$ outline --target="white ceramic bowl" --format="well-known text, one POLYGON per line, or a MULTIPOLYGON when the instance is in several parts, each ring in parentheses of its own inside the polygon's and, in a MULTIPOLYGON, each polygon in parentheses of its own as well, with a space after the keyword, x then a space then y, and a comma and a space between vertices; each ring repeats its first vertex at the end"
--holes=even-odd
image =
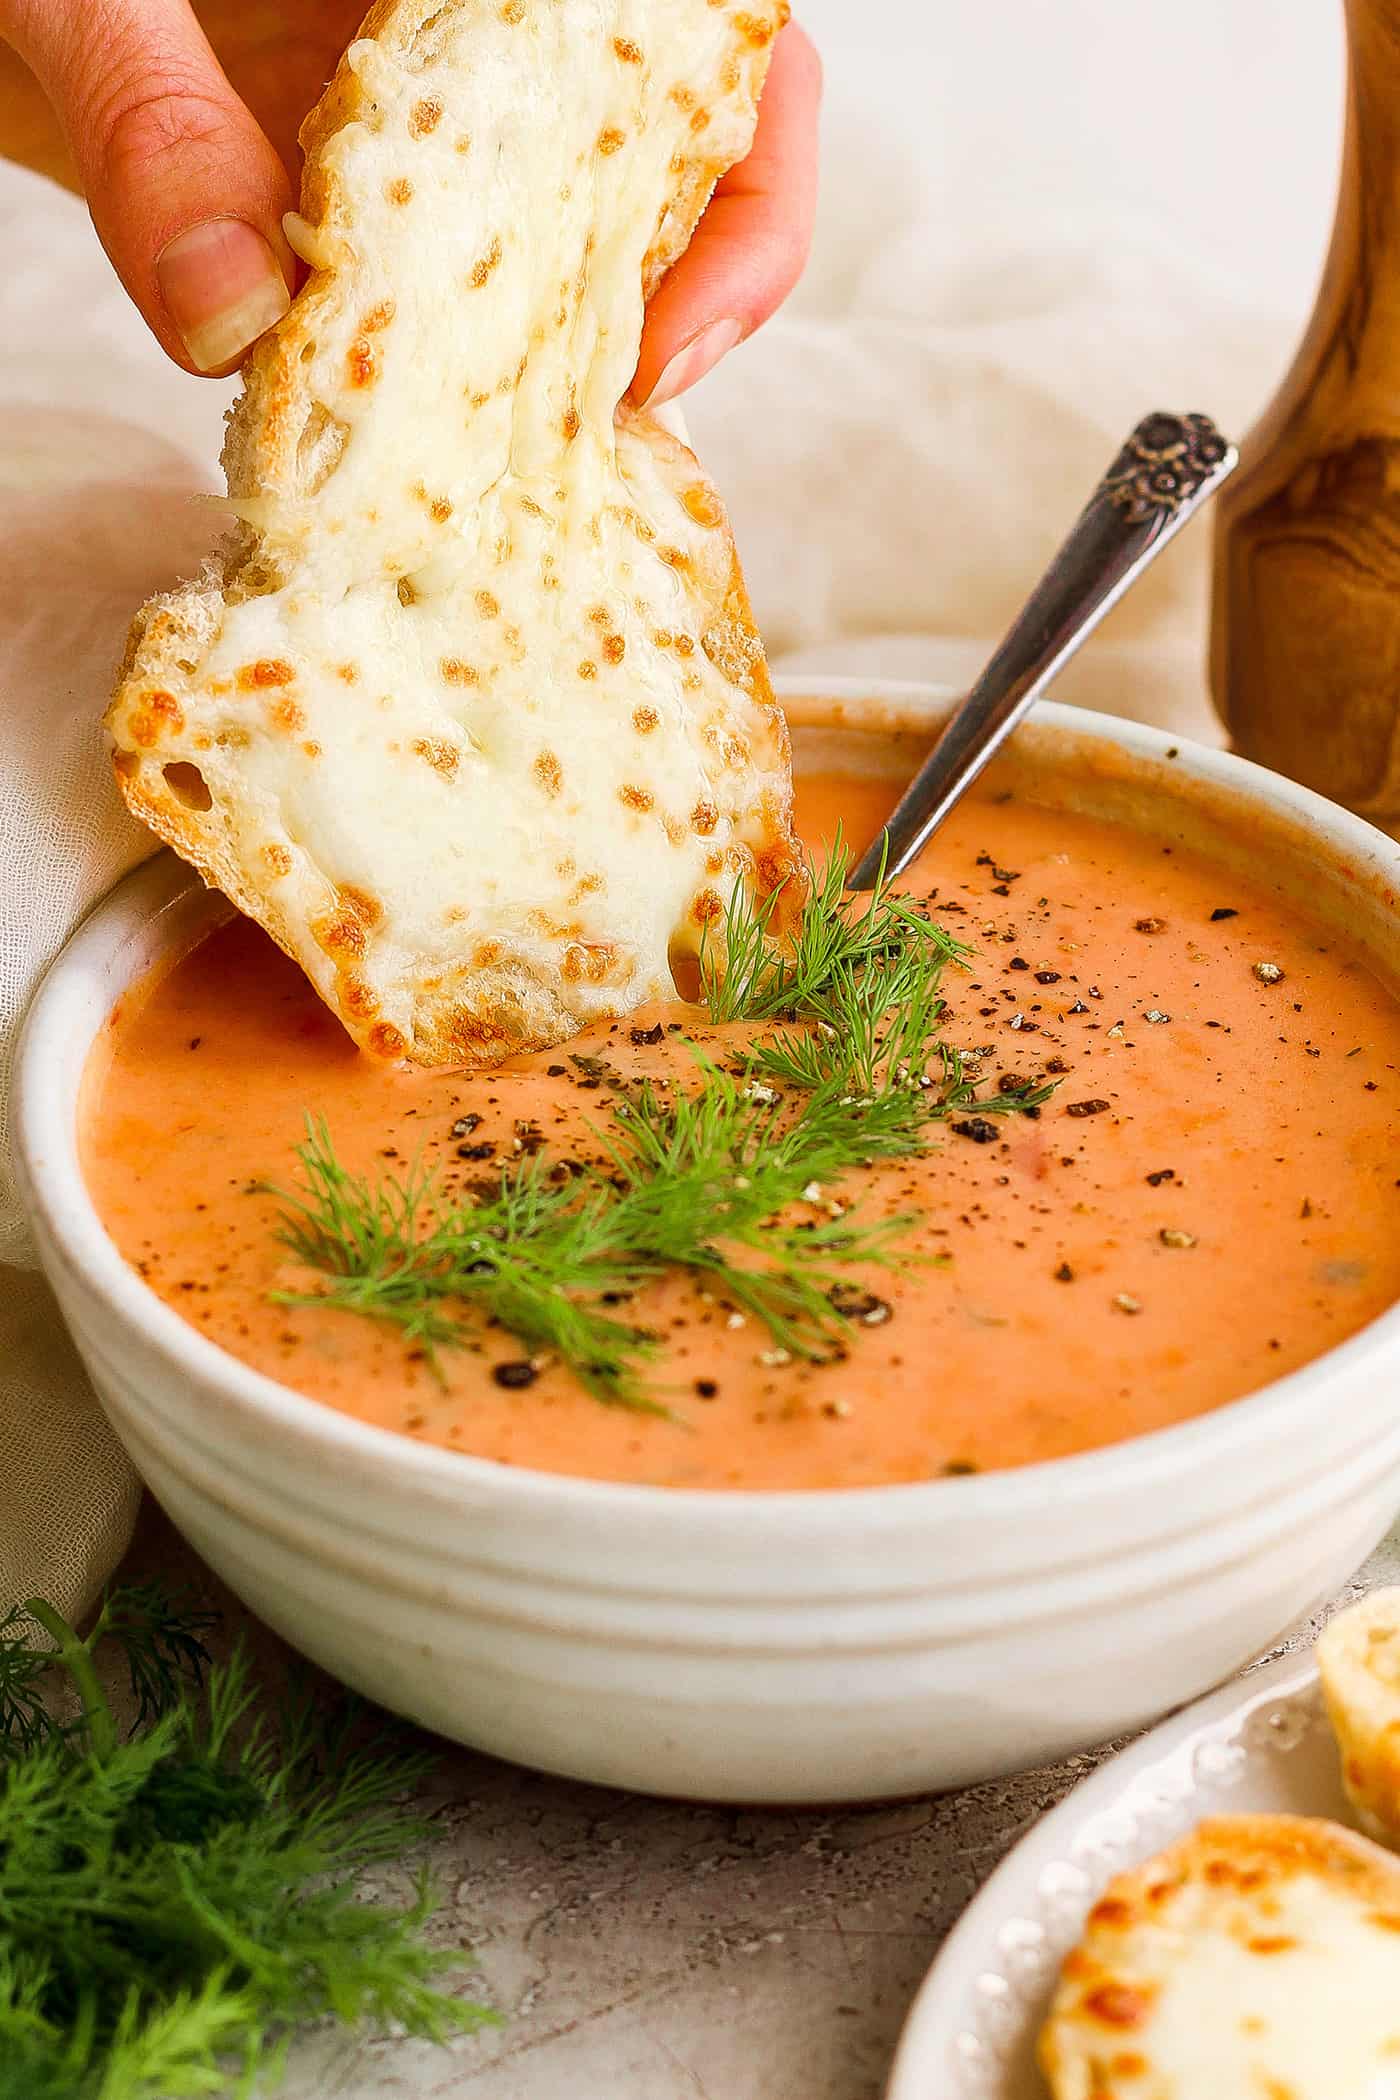
MULTIPOLYGON (((156 1495, 202 1554, 267 1622, 349 1684, 451 1737, 544 1769, 653 1792, 741 1802, 837 1801, 948 1787, 1051 1758, 1137 1725, 1218 1681, 1352 1572, 1400 1507, 1400 1310, 1269 1389, 1171 1430, 1090 1454, 1003 1474, 844 1492, 739 1494, 671 1491, 546 1476, 428 1448, 337 1414, 244 1367, 201 1336, 146 1289, 107 1237, 84 1188, 75 1147, 79 1088, 88 1049, 118 996, 160 956, 184 947, 226 910, 165 856, 124 883, 72 940, 36 998, 21 1050, 16 1124, 22 1173, 46 1268, 111 1421, 156 1495)), ((1275 883, 1400 982, 1400 847, 1306 791, 1223 755, 1174 743, 1154 730, 1048 706, 1017 739, 1014 762, 1035 775, 1039 797, 1133 821, 1275 883)), ((852 686, 819 703, 788 696, 802 765, 838 763, 906 777, 946 704, 928 690, 852 686)))

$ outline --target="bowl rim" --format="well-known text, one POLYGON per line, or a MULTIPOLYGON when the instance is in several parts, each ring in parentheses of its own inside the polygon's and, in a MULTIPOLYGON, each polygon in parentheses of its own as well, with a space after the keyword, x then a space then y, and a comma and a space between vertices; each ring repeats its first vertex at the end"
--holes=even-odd
MULTIPOLYGON (((252 1422, 322 1446, 328 1461, 362 1462, 406 1489, 431 1486, 444 1502, 470 1490, 545 1509, 562 1505, 599 1519, 664 1509, 673 1519, 772 1522, 815 1530, 854 1520, 873 1533, 955 1506, 961 1519, 1016 1518, 1074 1491, 1115 1498, 1195 1467, 1203 1457, 1218 1464, 1267 1425, 1279 1437, 1327 1391, 1335 1375, 1391 1346, 1400 1354, 1400 1301, 1323 1354, 1269 1384, 1175 1424, 1085 1451, 1008 1469, 910 1482, 818 1489, 673 1488, 553 1473, 454 1451, 358 1420, 252 1368, 187 1322, 137 1275, 106 1231, 84 1181, 77 1147, 77 1103, 48 1045, 71 1037, 87 992, 87 965, 107 961, 136 924, 199 888, 201 878, 163 851, 133 869, 94 906, 45 972, 26 1015, 16 1048, 12 1122, 15 1159, 26 1208, 66 1265, 188 1385, 214 1388, 252 1422)), ((1313 791, 1236 755, 1134 720, 1044 701, 1024 728, 1117 748, 1133 760, 1166 762, 1206 786, 1235 791, 1307 826, 1340 858, 1371 871, 1400 891, 1400 843, 1313 791)), ((953 695, 929 682, 806 675, 774 681, 795 728, 913 734, 934 725, 953 695), (884 717, 866 725, 843 713, 847 701, 875 707, 884 717)))

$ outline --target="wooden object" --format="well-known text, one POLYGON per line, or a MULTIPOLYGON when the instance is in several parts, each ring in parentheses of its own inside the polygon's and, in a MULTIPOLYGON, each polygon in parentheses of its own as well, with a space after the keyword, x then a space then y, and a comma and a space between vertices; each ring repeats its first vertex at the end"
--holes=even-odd
POLYGON ((1290 775, 1400 833, 1400 0, 1347 0, 1350 55, 1345 152, 1332 244, 1311 325, 1279 395, 1243 448, 1241 468, 1217 504, 1211 677, 1216 702, 1238 751, 1290 775))

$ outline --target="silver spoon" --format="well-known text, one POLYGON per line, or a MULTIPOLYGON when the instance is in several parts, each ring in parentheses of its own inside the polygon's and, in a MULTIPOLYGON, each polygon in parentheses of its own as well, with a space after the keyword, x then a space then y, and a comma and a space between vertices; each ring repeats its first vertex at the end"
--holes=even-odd
POLYGON ((1238 463, 1238 453, 1206 415, 1156 412, 1137 424, 1009 632, 848 880, 850 890, 867 890, 903 872, 1028 710, 1105 616, 1194 513, 1206 502, 1238 463))

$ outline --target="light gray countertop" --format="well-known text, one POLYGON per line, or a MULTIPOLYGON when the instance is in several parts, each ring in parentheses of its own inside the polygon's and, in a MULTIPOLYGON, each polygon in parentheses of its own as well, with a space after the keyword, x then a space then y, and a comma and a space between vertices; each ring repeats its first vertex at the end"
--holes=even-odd
MULTIPOLYGON (((285 2100, 680 2100, 879 2100, 905 2012, 945 1933, 1007 1849, 1102 1753, 946 1796, 856 1810, 763 1812, 676 1805, 544 1777, 423 1738, 441 1756, 420 1797, 434 1829, 426 1858, 447 1901, 434 1930, 444 1944, 471 1944, 478 1962, 464 1989, 502 2013, 503 2025, 441 2049, 392 2038, 364 2042, 313 2032, 295 2048, 285 2100)), ((228 1610, 222 1649, 246 1619, 153 1510, 145 1511, 128 1569, 197 1582, 228 1610)), ((1400 1528, 1359 1575, 1356 1586, 1400 1578, 1400 1528)), ((259 1628, 249 1635, 264 1665, 275 1668, 279 1643, 259 1628)), ((1280 1647, 1306 1641, 1313 1624, 1297 1628, 1280 1647)), ((404 1863, 405 1893, 417 1860, 404 1863)))

